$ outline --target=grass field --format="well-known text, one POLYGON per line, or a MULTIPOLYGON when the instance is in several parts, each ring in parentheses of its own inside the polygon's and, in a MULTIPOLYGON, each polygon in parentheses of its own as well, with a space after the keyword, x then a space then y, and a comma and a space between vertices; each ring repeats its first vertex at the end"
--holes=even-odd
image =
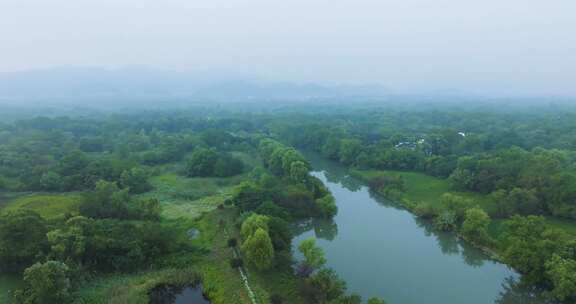
POLYGON ((64 194, 31 194, 18 197, 8 202, 2 210, 6 211, 18 209, 29 209, 36 212, 46 219, 51 219, 67 213, 77 214, 79 206, 83 198, 80 193, 68 193, 64 194))
POLYGON ((193 219, 198 217, 203 213, 213 210, 227 198, 231 189, 236 185, 245 180, 250 171, 256 166, 260 165, 260 160, 244 152, 232 152, 233 155, 243 161, 245 165, 245 173, 240 175, 225 178, 213 177, 196 177, 190 178, 179 174, 178 169, 182 167, 182 163, 176 164, 172 164, 171 167, 165 167, 161 170, 163 173, 153 177, 149 180, 153 187, 152 191, 136 196, 140 198, 154 198, 159 200, 163 208, 162 216, 168 219, 183 218, 193 219))
POLYGON ((441 198, 444 193, 449 193, 464 197, 472 200, 477 204, 488 212, 493 211, 495 207, 489 199, 484 195, 478 193, 454 191, 450 190, 449 184, 447 180, 416 172, 394 171, 360 170, 354 170, 352 174, 364 180, 368 180, 382 174, 402 176, 405 181, 406 187, 405 197, 410 200, 419 203, 425 203, 434 206, 439 206, 441 202, 441 198))
POLYGON ((142 198, 154 198, 159 200, 162 205, 163 211, 162 215, 166 218, 171 219, 183 217, 186 218, 196 218, 203 213, 214 209, 225 200, 231 188, 239 183, 245 178, 243 175, 227 178, 190 178, 172 173, 167 173, 151 178, 151 183, 154 188, 152 191, 136 196, 142 198))

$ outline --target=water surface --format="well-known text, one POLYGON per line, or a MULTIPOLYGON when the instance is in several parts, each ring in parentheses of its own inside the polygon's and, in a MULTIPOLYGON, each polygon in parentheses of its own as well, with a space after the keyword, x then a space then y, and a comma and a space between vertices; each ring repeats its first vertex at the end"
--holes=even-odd
POLYGON ((298 244, 301 240, 314 236, 318 237, 318 244, 324 249, 329 267, 333 268, 347 282, 350 292, 358 293, 365 299, 374 296, 384 297, 388 303, 409 304, 423 303, 466 304, 509 303, 511 304, 542 303, 533 293, 524 291, 517 282, 519 275, 505 265, 491 260, 480 251, 460 240, 450 233, 440 233, 433 230, 430 224, 417 218, 407 211, 393 203, 375 196, 359 181, 349 176, 344 168, 333 163, 322 160, 313 155, 309 157, 315 169, 313 173, 325 183, 335 197, 339 210, 338 215, 331 221, 313 220, 302 223, 293 244, 298 244))
POLYGON ((161 285, 151 290, 150 295, 150 303, 153 304, 210 304, 210 302, 205 298, 203 294, 201 285, 195 286, 181 286, 169 285, 161 285))

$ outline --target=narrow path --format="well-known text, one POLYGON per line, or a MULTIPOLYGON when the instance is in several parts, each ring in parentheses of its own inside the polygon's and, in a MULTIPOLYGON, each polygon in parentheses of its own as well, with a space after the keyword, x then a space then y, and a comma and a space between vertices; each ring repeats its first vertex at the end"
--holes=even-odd
MULTIPOLYGON (((250 286, 246 273, 242 266, 238 267, 239 272, 252 303, 254 304, 258 304, 255 294, 250 286)), ((241 256, 240 255, 236 247, 233 247, 232 250, 235 258, 239 258, 241 256)), ((224 232, 227 239, 229 239, 230 238, 227 227, 224 227, 224 232)))

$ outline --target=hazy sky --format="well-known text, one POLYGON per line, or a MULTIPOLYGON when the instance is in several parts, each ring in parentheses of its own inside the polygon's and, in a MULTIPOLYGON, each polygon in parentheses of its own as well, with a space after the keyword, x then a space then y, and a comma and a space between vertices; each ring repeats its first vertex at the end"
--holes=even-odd
POLYGON ((439 89, 454 88, 477 92, 576 95, 576 0, 13 0, 0 0, 0 71, 9 71, 55 67, 88 66, 118 67, 140 65, 163 69, 227 71, 284 80, 344 83, 376 83, 399 89, 439 89))

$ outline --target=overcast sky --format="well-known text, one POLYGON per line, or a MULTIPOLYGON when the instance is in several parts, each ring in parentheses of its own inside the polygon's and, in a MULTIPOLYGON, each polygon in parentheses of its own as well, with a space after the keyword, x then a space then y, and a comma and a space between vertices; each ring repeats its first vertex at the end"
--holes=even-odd
POLYGON ((161 69, 227 71, 281 80, 341 83, 375 83, 398 89, 443 89, 452 88, 482 93, 576 95, 576 0, 0 0, 0 72, 57 67, 120 67, 138 65, 161 69))

